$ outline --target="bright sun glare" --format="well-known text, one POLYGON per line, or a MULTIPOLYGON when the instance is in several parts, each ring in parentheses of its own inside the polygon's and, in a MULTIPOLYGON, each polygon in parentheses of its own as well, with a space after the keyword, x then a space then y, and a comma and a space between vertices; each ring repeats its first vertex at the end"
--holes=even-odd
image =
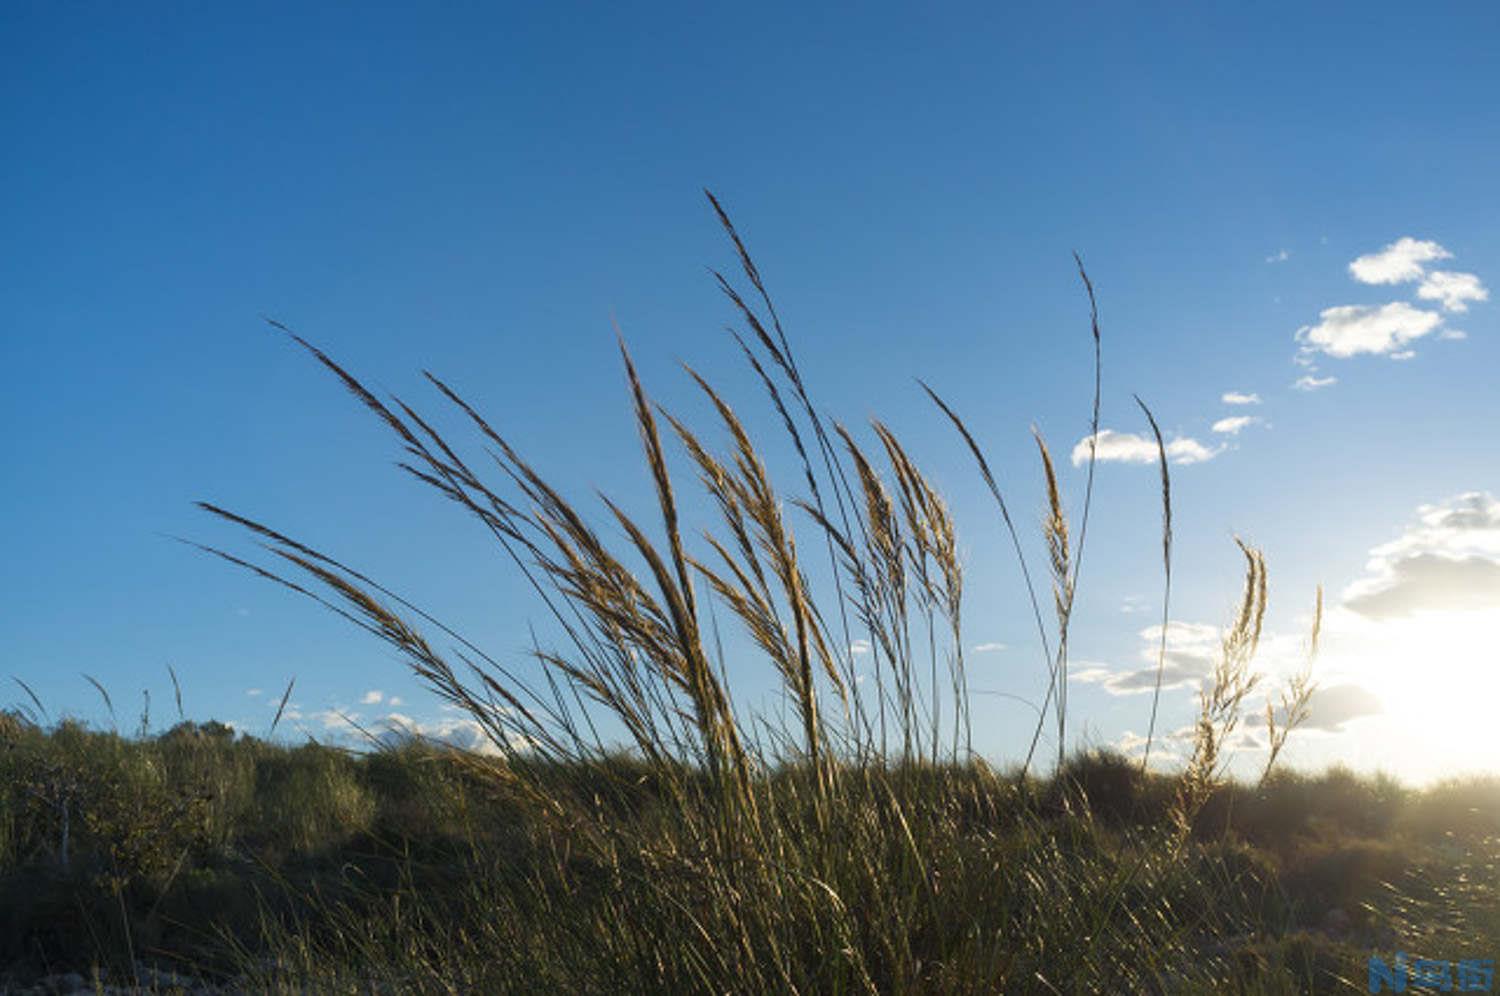
MULTIPOLYGON (((1421 767, 1432 770, 1469 771, 1500 767, 1500 737, 1496 737, 1496 705, 1500 700, 1500 657, 1493 635, 1500 630, 1500 612, 1492 611, 1425 611, 1371 625, 1354 625, 1343 632, 1324 658, 1328 673, 1344 675, 1357 681, 1380 698, 1387 726, 1409 736, 1410 746, 1421 767)), ((1333 683, 1325 673, 1324 685, 1333 683)))

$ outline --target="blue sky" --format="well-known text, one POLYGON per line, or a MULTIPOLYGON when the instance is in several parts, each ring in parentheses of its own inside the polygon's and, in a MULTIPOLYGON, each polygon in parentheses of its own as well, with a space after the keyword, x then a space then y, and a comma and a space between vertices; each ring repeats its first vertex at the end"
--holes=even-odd
MULTIPOLYGON (((1293 762, 1384 766, 1413 778, 1500 764, 1493 746, 1458 735, 1432 747, 1431 724, 1479 731, 1494 695, 1500 538, 1494 435, 1500 230, 1496 226, 1500 11, 1491 5, 1157 5, 1147 16, 1118 5, 777 7, 541 8, 16 4, 0 10, 0 232, 1 370, 10 452, 0 506, 8 553, 0 562, 0 660, 54 711, 105 721, 87 671, 130 713, 149 688, 158 722, 171 718, 168 662, 182 675, 188 712, 262 730, 288 677, 306 730, 329 708, 436 724, 443 714, 391 653, 309 606, 167 539, 239 542, 190 506, 203 497, 258 517, 398 584, 499 652, 521 652, 540 609, 468 522, 392 470, 397 448, 341 392, 261 321, 284 320, 380 387, 423 398, 420 368, 445 374, 571 494, 599 487, 640 510, 649 500, 612 336, 618 321, 659 401, 702 413, 676 363, 689 360, 748 410, 760 400, 722 328, 733 316, 705 270, 734 262, 700 190, 715 189, 752 243, 822 406, 853 423, 877 413, 900 432, 953 502, 970 580, 967 636, 976 684, 1038 700, 1045 682, 1012 561, 975 472, 911 378, 923 376, 962 410, 986 445, 1033 548, 1043 501, 1030 424, 1065 455, 1087 434, 1091 373, 1086 304, 1069 253, 1080 251, 1099 290, 1104 329, 1105 429, 1142 434, 1131 392, 1146 398, 1188 462, 1174 467, 1178 559, 1172 638, 1187 671, 1163 701, 1168 731, 1191 719, 1193 673, 1234 602, 1240 575, 1235 533, 1265 549, 1273 587, 1264 667, 1273 677, 1292 665, 1318 582, 1330 593, 1322 720, 1291 749, 1293 762)), ((1126 693, 1159 607, 1156 473, 1148 463, 1102 463, 1073 643, 1078 742, 1132 744, 1145 725, 1150 696, 1126 693)), ((1030 734, 1026 708, 992 696, 974 719, 983 750, 1008 759, 1030 734)), ((753 702, 770 677, 749 664, 736 676, 753 702)), ((1076 513, 1084 476, 1069 464, 1063 482, 1076 513)))

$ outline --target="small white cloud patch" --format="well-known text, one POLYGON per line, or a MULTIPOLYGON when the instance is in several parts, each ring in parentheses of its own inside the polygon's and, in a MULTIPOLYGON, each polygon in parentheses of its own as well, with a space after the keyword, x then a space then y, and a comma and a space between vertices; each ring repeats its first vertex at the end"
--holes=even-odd
POLYGON ((1435 241, 1402 237, 1378 252, 1360 256, 1349 264, 1349 270, 1354 279, 1362 283, 1379 285, 1403 283, 1419 279, 1424 273, 1424 263, 1451 258, 1452 254, 1435 241))
POLYGON ((361 704, 367 705, 378 704, 383 700, 384 696, 380 690, 369 690, 364 693, 360 700, 361 704))
POLYGON ((1256 393, 1249 393, 1233 391, 1229 391, 1221 395, 1221 402, 1226 404, 1235 405, 1256 405, 1261 403, 1261 397, 1256 393))
POLYGON ((1213 432, 1223 434, 1237 435, 1242 429, 1262 421, 1258 416, 1233 416, 1217 420, 1211 427, 1213 432))
POLYGON ((1485 302, 1489 297, 1489 291, 1475 274, 1443 271, 1436 271, 1427 275, 1418 289, 1418 298, 1439 301, 1444 311, 1462 313, 1467 312, 1469 302, 1485 302))
POLYGON ((1304 350, 1323 353, 1338 358, 1346 358, 1361 354, 1386 354, 1403 350, 1408 344, 1434 331, 1443 322, 1440 315, 1398 301, 1379 306, 1346 305, 1323 309, 1318 325, 1302 327, 1296 334, 1304 350))
POLYGON ((1305 375, 1293 383, 1293 388, 1302 391, 1311 392, 1337 383, 1337 378, 1332 376, 1319 378, 1313 375, 1305 375))
MULTIPOLYGON (((1095 438, 1095 457, 1098 461, 1148 464, 1158 462, 1159 454, 1156 441, 1140 435, 1106 429, 1100 431, 1095 438)), ((1184 465, 1207 461, 1218 455, 1221 449, 1208 447, 1191 438, 1183 437, 1164 442, 1169 461, 1174 464, 1184 465)), ((1072 450, 1071 459, 1074 466, 1082 466, 1090 458, 1090 437, 1083 437, 1072 450)))
POLYGON ((1267 256, 1265 261, 1272 264, 1284 262, 1288 260, 1290 256, 1289 250, 1283 248, 1267 256))
POLYGON ((1007 645, 1000 642, 988 642, 975 645, 972 649, 974 653, 986 653, 999 652, 1007 649, 1007 645))

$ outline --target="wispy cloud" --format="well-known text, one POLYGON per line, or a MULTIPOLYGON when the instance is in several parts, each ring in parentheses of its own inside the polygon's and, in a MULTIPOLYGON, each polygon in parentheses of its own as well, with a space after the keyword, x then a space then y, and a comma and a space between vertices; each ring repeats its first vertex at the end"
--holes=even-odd
POLYGON ((360 703, 366 705, 378 704, 383 700, 384 696, 380 690, 368 690, 360 697, 360 703))
POLYGON ((1293 383, 1293 389, 1309 392, 1321 389, 1337 383, 1337 378, 1332 376, 1324 377, 1319 377, 1310 374, 1303 376, 1293 383))
POLYGON ((1419 279, 1424 273, 1424 263, 1451 258, 1452 254, 1435 241, 1414 239, 1408 236, 1397 240, 1378 252, 1360 256, 1349 264, 1349 270, 1354 279, 1362 283, 1379 285, 1403 283, 1419 279))
POLYGON ((1249 426, 1264 421, 1258 416, 1233 416, 1217 420, 1211 427, 1213 432, 1223 434, 1237 434, 1243 429, 1249 426))
MULTIPOLYGON (((1100 431, 1096 438, 1096 457, 1098 461, 1148 464, 1157 462, 1159 457, 1156 440, 1139 435, 1106 429, 1100 431)), ((1207 461, 1218 455, 1223 448, 1210 448, 1192 438, 1180 437, 1164 443, 1170 463, 1185 465, 1207 461)), ((1071 453, 1073 466, 1081 466, 1088 461, 1090 453, 1090 437, 1086 436, 1076 444, 1071 453)))
POLYGON ((1261 399, 1258 393, 1249 393, 1234 391, 1229 391, 1221 395, 1221 401, 1226 404, 1235 405, 1256 405, 1261 403, 1261 399))
POLYGON ((857 639, 851 642, 849 649, 851 654, 857 656, 869 654, 871 650, 871 642, 865 639, 857 639))
POLYGON ((1477 275, 1470 273, 1436 271, 1427 275, 1418 289, 1418 298, 1438 301, 1446 312, 1467 313, 1469 302, 1485 302, 1489 297, 1488 289, 1484 286, 1477 275))
POLYGON ((1000 642, 988 642, 975 645, 971 650, 976 653, 988 653, 999 652, 1007 649, 1008 645, 1000 642))
POLYGON ((1290 251, 1284 248, 1282 248, 1277 251, 1267 256, 1264 260, 1268 263, 1279 263, 1287 261, 1290 257, 1290 251))

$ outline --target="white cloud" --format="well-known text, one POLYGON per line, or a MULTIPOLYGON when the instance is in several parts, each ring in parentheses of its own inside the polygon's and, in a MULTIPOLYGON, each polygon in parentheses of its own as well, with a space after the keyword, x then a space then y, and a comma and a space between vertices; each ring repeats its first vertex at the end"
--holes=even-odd
POLYGON ((1289 250, 1282 248, 1268 256, 1264 259, 1268 263, 1278 263, 1287 261, 1290 256, 1289 250))
POLYGON ((384 699, 383 693, 379 690, 369 690, 364 693, 360 700, 361 704, 367 705, 378 704, 384 699))
POLYGON ((1409 343, 1434 331, 1443 321, 1439 314, 1413 307, 1405 302, 1393 302, 1380 306, 1343 305, 1324 309, 1320 314, 1320 324, 1299 329, 1296 336, 1304 351, 1319 352, 1338 358, 1345 358, 1361 354, 1381 354, 1400 351, 1409 343))
POLYGON ((1075 661, 1070 664, 1069 673, 1069 680, 1076 683, 1088 684, 1095 683, 1103 683, 1116 673, 1106 665, 1083 661, 1075 661))
POLYGON ((872 648, 870 641, 863 639, 855 639, 850 645, 849 649, 851 654, 855 656, 859 656, 869 654, 872 648))
MULTIPOLYGON (((1308 701, 1308 716, 1297 728, 1302 731, 1317 731, 1325 733, 1344 733, 1345 724, 1353 720, 1381 714, 1386 710, 1381 698, 1368 688, 1353 682, 1342 682, 1337 684, 1315 687, 1308 701)), ((1245 726, 1253 728, 1262 728, 1267 724, 1264 709, 1249 711, 1244 718, 1245 726)), ((1274 712, 1278 723, 1286 723, 1286 711, 1277 707, 1274 712)))
POLYGON ((1256 393, 1246 393, 1234 391, 1230 391, 1224 393, 1221 397, 1221 401, 1226 404, 1237 405, 1244 405, 1261 404, 1261 397, 1256 393))
MULTIPOLYGON (((1174 730, 1157 732, 1152 743, 1151 768, 1168 769, 1186 760, 1190 754, 1195 729, 1191 726, 1183 726, 1174 730)), ((1138 757, 1143 754, 1148 737, 1127 729, 1115 743, 1115 748, 1128 757, 1138 757)))
POLYGON ((1446 328, 1439 333, 1439 339, 1456 341, 1468 339, 1468 334, 1464 331, 1456 329, 1446 328))
MULTIPOLYGON (((1155 440, 1131 433, 1123 433, 1105 429, 1098 432, 1096 446, 1096 460, 1130 463, 1155 463, 1160 458, 1155 440)), ((1184 465, 1207 461, 1218 455, 1222 448, 1212 449, 1191 438, 1182 437, 1164 443, 1170 463, 1184 465)), ((1088 461, 1090 453, 1090 437, 1083 437, 1072 450, 1071 459, 1074 466, 1081 466, 1088 461)))
POLYGON ((307 719, 319 723, 325 730, 345 732, 351 731, 360 718, 357 712, 352 713, 339 709, 324 709, 305 715, 299 713, 294 718, 290 712, 284 714, 284 718, 307 719))
POLYGON ((1458 612, 1500 609, 1500 501, 1488 493, 1468 492, 1434 505, 1424 505, 1418 509, 1419 524, 1408 528, 1398 539, 1372 549, 1366 576, 1351 584, 1343 593, 1344 606, 1369 619, 1388 619, 1425 611, 1458 612))
MULTIPOLYGON (((1073 681, 1097 684, 1110 694, 1123 696, 1154 692, 1159 665, 1162 690, 1197 688, 1210 675, 1222 649, 1220 628, 1213 625, 1173 620, 1168 627, 1165 655, 1160 658, 1162 626, 1154 625, 1139 630, 1138 664, 1122 668, 1091 662, 1069 675, 1073 681)), ((1305 634, 1300 632, 1274 633, 1267 630, 1263 634, 1251 668, 1269 678, 1295 673, 1305 665, 1305 634)))
POLYGON ((1394 284, 1416 280, 1424 274, 1423 264, 1435 260, 1451 258, 1452 254, 1436 242, 1419 240, 1409 237, 1402 237, 1379 252, 1360 256, 1349 264, 1349 271, 1355 280, 1368 284, 1394 284))
POLYGON ((972 649, 974 653, 984 653, 999 652, 1007 649, 1007 645, 999 642, 988 642, 975 645, 972 649))
POLYGON ((1262 421, 1258 416, 1233 416, 1217 420, 1211 427, 1213 432, 1223 434, 1237 434, 1244 428, 1262 421))
MULTIPOLYGON (((1219 631, 1217 627, 1202 624, 1172 621, 1167 630, 1166 652, 1160 663, 1162 689, 1194 686, 1210 673, 1219 647, 1219 631)), ((1115 695, 1127 695, 1154 691, 1158 678, 1158 656, 1162 629, 1159 624, 1138 631, 1142 642, 1139 656, 1145 664, 1132 670, 1116 670, 1104 665, 1090 664, 1070 674, 1073 681, 1099 684, 1108 692, 1115 695)))
MULTIPOLYGON (((415 739, 430 741, 489 756, 497 756, 503 753, 490 732, 475 719, 465 716, 452 716, 423 723, 405 714, 391 712, 379 722, 384 731, 381 739, 390 744, 415 739)), ((513 732, 507 732, 510 744, 517 749, 525 749, 530 742, 513 732)))
POLYGON ((263 693, 262 689, 256 688, 250 688, 252 689, 247 689, 245 694, 250 697, 260 697, 263 693))
POLYGON ((403 705, 404 703, 402 698, 398 696, 392 696, 387 700, 387 704, 392 707, 403 705))
POLYGON ((1450 312, 1468 312, 1468 302, 1482 302, 1488 300, 1489 293, 1476 274, 1442 271, 1436 271, 1427 275, 1418 289, 1418 298, 1439 301, 1444 310, 1450 312))
POLYGON ((1305 375, 1293 383, 1293 388, 1302 391, 1314 391, 1337 383, 1337 378, 1332 376, 1320 378, 1313 375, 1305 375))
POLYGON ((1413 359, 1416 355, 1415 351, 1411 350, 1405 350, 1389 354, 1390 358, 1395 361, 1407 361, 1413 359))

